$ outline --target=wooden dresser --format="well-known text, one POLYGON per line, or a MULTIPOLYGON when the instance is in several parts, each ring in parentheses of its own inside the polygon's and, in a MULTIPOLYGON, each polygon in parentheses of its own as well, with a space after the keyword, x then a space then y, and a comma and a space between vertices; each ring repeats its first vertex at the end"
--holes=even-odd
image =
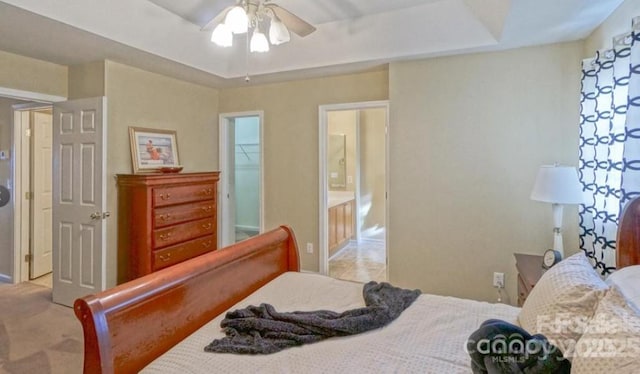
POLYGON ((198 173, 117 175, 118 195, 118 284, 136 278, 216 249, 217 245, 217 208, 216 201, 219 172, 204 172, 198 173))
POLYGON ((516 259, 516 267, 518 271, 518 306, 521 307, 524 303, 529 294, 542 275, 542 260, 543 256, 539 255, 520 254, 516 253, 514 255, 516 259))

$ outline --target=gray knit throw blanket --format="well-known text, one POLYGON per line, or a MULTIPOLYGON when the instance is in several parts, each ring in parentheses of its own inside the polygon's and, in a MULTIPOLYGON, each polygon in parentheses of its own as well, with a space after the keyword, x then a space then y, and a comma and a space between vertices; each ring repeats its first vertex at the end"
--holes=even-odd
POLYGON ((352 335, 383 327, 398 317, 421 294, 421 290, 410 290, 398 288, 384 282, 379 283, 373 281, 364 285, 363 292, 365 307, 350 310, 340 313, 325 310, 283 313, 277 312, 273 306, 264 303, 259 306, 253 306, 228 312, 221 324, 227 337, 215 340, 203 349, 208 352, 247 354, 268 354, 277 352, 288 347, 317 342, 331 337, 352 335))

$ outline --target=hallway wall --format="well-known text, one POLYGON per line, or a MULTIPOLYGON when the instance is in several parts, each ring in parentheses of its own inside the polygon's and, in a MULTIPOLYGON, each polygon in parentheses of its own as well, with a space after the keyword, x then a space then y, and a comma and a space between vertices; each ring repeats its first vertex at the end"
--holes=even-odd
MULTIPOLYGON (((15 197, 12 188, 10 188, 11 200, 8 204, 0 208, 0 281, 10 281, 13 276, 13 244, 14 222, 13 201, 15 197)), ((13 147, 13 110, 12 105, 26 103, 23 101, 0 97, 0 150, 11 151, 13 147)), ((12 187, 14 183, 12 179, 12 170, 13 154, 9 160, 0 160, 0 185, 7 187, 12 187)))

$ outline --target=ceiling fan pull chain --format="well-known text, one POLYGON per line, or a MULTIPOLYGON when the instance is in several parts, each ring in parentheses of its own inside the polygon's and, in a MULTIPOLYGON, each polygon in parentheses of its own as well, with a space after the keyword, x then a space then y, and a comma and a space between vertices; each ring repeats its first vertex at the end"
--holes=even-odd
POLYGON ((250 82, 249 69, 249 61, 250 49, 249 34, 247 33, 246 41, 245 56, 245 69, 246 73, 245 78, 245 83, 249 83, 250 82))

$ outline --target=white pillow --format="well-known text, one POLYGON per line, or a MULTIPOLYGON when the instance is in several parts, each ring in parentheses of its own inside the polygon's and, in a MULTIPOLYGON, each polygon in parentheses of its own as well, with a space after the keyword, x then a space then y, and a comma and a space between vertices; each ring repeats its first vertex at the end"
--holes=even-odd
POLYGON ((587 322, 593 315, 596 309, 598 301, 604 296, 608 286, 595 271, 582 251, 560 262, 543 274, 525 301, 518 318, 521 327, 532 334, 542 334, 561 350, 566 358, 571 359, 573 348, 583 332, 587 322))
POLYGON ((640 264, 623 268, 616 271, 607 278, 606 282, 610 285, 616 285, 624 296, 637 308, 640 308, 640 264))
POLYGON ((619 289, 614 284, 600 302, 594 316, 589 322, 584 333, 576 345, 571 372, 579 374, 602 373, 615 374, 640 372, 640 312, 633 305, 629 303, 619 289))

